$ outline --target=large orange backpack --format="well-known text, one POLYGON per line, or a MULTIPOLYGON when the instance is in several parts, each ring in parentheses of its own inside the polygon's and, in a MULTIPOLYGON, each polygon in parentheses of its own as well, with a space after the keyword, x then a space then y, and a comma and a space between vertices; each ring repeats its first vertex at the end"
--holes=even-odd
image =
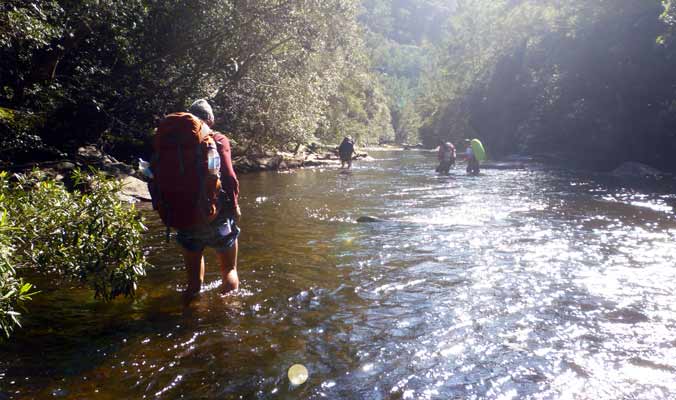
POLYGON ((219 196, 221 191, 220 170, 220 159, 212 132, 206 123, 190 113, 174 113, 166 116, 160 123, 153 139, 154 154, 150 164, 154 177, 150 186, 154 207, 167 227, 182 230, 195 228, 213 221, 219 213, 219 196))

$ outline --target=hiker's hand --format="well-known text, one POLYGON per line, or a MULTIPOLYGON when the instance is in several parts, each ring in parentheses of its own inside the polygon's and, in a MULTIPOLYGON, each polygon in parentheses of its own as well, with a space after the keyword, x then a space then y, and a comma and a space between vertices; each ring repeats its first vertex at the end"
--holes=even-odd
POLYGON ((237 205, 234 211, 234 218, 236 222, 240 222, 239 221, 241 218, 241 211, 239 205, 237 205))

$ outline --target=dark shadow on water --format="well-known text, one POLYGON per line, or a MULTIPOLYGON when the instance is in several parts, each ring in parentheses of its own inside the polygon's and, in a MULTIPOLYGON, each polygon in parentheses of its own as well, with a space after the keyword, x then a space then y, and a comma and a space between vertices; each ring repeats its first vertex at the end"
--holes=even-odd
POLYGON ((67 301, 64 295, 56 294, 49 301, 31 306, 31 313, 22 330, 0 349, 0 370, 5 384, 12 381, 23 382, 25 377, 31 377, 31 383, 23 385, 22 390, 39 390, 55 381, 84 374, 109 360, 129 342, 162 332, 178 335, 189 333, 198 322, 199 314, 198 306, 200 298, 186 307, 179 292, 168 293, 150 299, 118 300, 106 305, 92 300, 90 292, 76 291, 88 301, 67 301))

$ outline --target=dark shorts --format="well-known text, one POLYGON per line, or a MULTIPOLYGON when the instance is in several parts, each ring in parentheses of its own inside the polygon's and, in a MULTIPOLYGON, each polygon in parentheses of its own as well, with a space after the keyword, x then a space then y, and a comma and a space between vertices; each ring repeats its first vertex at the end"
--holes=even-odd
POLYGON ((188 230, 178 231, 176 238, 177 242, 184 248, 189 251, 194 252, 202 251, 206 247, 210 247, 221 253, 233 247, 241 231, 231 216, 220 216, 208 225, 200 228, 188 230))
POLYGON ((439 165, 436 169, 436 172, 443 173, 441 172, 448 174, 450 169, 455 163, 454 161, 441 161, 439 165))
POLYGON ((480 169, 480 165, 478 160, 473 157, 468 160, 468 161, 466 170, 468 174, 478 174, 480 169))

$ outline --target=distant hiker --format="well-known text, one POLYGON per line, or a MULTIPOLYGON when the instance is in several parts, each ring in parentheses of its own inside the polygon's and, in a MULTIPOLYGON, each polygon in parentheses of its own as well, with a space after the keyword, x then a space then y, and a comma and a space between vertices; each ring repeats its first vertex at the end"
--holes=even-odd
POLYGON ((455 165, 456 157, 456 150, 453 144, 449 142, 441 142, 438 151, 438 158, 439 164, 435 171, 441 174, 448 175, 451 167, 455 165))
POLYGON ((346 136, 343 140, 338 149, 339 155, 341 162, 341 168, 345 168, 346 163, 347 165, 347 169, 351 169, 352 162, 352 158, 354 153, 354 143, 351 136, 346 136))
POLYGON ((467 166, 466 171, 468 175, 478 175, 480 171, 480 166, 479 161, 476 156, 472 147, 471 141, 467 140, 466 142, 467 146, 465 153, 465 157, 467 162, 467 166))
POLYGON ((185 295, 188 300, 199 293, 204 279, 205 269, 203 250, 207 247, 213 247, 217 254, 222 276, 222 294, 239 288, 237 268, 238 238, 240 231, 237 222, 241 216, 238 200, 239 184, 232 165, 230 142, 223 134, 213 131, 214 117, 212 109, 207 100, 201 99, 194 102, 187 112, 169 114, 160 122, 154 140, 154 156, 151 164, 154 179, 150 184, 154 207, 167 227, 167 235, 170 227, 177 230, 176 238, 182 248, 188 283, 185 295))

